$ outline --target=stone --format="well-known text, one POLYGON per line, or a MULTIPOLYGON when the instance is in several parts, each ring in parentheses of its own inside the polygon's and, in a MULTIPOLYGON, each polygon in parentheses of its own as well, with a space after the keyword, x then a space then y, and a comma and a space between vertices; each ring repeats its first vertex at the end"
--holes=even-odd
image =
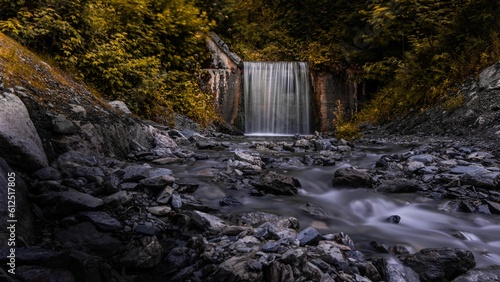
POLYGON ((387 180, 381 180, 379 185, 377 186, 376 190, 380 192, 393 193, 410 193, 417 192, 422 190, 421 186, 416 181, 408 179, 402 178, 395 178, 397 179, 387 180))
POLYGON ((421 282, 440 281, 450 281, 463 274, 475 267, 476 263, 472 252, 466 250, 450 248, 425 248, 414 254, 410 255, 403 259, 403 263, 419 274, 421 282))
POLYGON ((100 256, 109 257, 118 251, 122 245, 119 240, 107 234, 99 232, 92 223, 87 222, 83 222, 69 227, 56 233, 54 237, 56 241, 65 246, 66 248, 74 250, 89 250, 100 256))
POLYGON ((260 177, 259 181, 252 183, 253 186, 266 193, 277 195, 294 195, 298 194, 298 188, 302 188, 300 182, 295 178, 288 176, 276 173, 275 171, 270 171, 260 177))
POLYGON ((341 168, 335 171, 333 180, 332 181, 332 185, 336 187, 339 186, 345 186, 355 188, 364 187, 368 188, 372 187, 373 180, 369 173, 365 170, 359 169, 352 167, 347 167, 345 168, 341 168))
POLYGON ((48 166, 48 160, 43 148, 41 140, 29 115, 28 111, 22 101, 14 94, 7 92, 0 92, 0 156, 12 166, 20 168, 32 172, 48 166))
POLYGON ((123 182, 137 182, 148 177, 149 177, 148 171, 152 169, 150 166, 138 165, 132 165, 134 166, 129 166, 124 169, 123 170, 124 173, 123 178, 123 182))
POLYGON ((239 201, 230 195, 228 195, 219 201, 219 204, 222 206, 242 206, 243 204, 239 201))
POLYGON ((480 89, 492 90, 500 88, 500 62, 496 62, 496 63, 486 68, 482 71, 480 72, 479 77, 479 85, 480 89))
POLYGON ((395 224, 398 224, 400 222, 401 218, 400 216, 396 215, 392 215, 386 219, 386 223, 387 222, 395 224))
POLYGON ((327 218, 329 216, 328 212, 321 207, 315 204, 310 203, 306 203, 306 204, 300 206, 301 211, 316 218, 321 219, 327 218))
POLYGON ((37 196, 35 199, 43 205, 48 206, 53 206, 56 212, 62 215, 69 214, 80 211, 95 210, 103 205, 103 201, 100 199, 84 193, 72 190, 67 191, 59 192, 50 192, 37 196))
POLYGON ((176 148, 178 147, 176 142, 169 136, 167 135, 159 134, 155 136, 154 140, 155 148, 176 148))
POLYGON ((132 194, 126 191, 120 191, 110 195, 103 198, 102 199, 104 204, 114 206, 123 205, 127 203, 131 200, 132 200, 132 194))
POLYGON ((460 276, 453 280, 452 282, 487 282, 500 281, 500 267, 496 266, 489 266, 491 267, 482 268, 478 268, 471 270, 470 269, 467 273, 460 276))
POLYGON ((137 268, 151 268, 157 265, 161 261, 163 253, 163 249, 159 241, 154 235, 150 237, 144 237, 140 239, 132 241, 126 246, 127 251, 122 257, 121 261, 125 266, 137 268))
POLYGON ((148 208, 148 212, 149 212, 154 215, 161 216, 163 216, 169 214, 171 210, 171 208, 167 206, 156 206, 148 208))
POLYGON ((74 275, 70 271, 61 269, 54 269, 38 266, 26 266, 22 265, 16 269, 16 278, 22 281, 55 281, 59 282, 74 281, 76 280, 74 275))
POLYGON ((314 245, 318 243, 322 238, 322 235, 315 229, 311 227, 307 227, 307 228, 303 230, 297 234, 297 240, 299 240, 301 246, 310 245, 314 245))
POLYGON ((432 155, 426 154, 418 154, 420 155, 415 155, 408 158, 408 161, 420 162, 426 165, 428 165, 432 163, 436 160, 436 157, 432 155))
POLYGON ((52 116, 52 129, 55 133, 64 134, 66 135, 75 133, 77 128, 74 124, 63 115, 52 116))
POLYGON ((148 224, 140 224, 136 225, 133 229, 133 231, 137 233, 146 235, 150 236, 154 236, 158 234, 160 231, 160 229, 156 226, 150 223, 146 223, 148 224))
POLYGON ((262 172, 262 167, 257 165, 254 165, 250 163, 242 161, 237 160, 235 161, 230 160, 227 165, 229 169, 242 171, 244 175, 253 175, 258 174, 262 172))
POLYGON ((249 154, 245 153, 240 150, 236 150, 234 153, 235 155, 235 159, 241 161, 249 163, 253 165, 261 166, 264 164, 261 159, 260 157, 253 156, 249 154))
POLYGON ((107 102, 109 103, 107 104, 116 110, 124 114, 128 114, 126 115, 132 114, 132 113, 127 106, 123 101, 116 100, 114 101, 107 102))
MULTIPOLYGON (((379 258, 374 261, 374 265, 380 270, 383 277, 383 281, 395 281, 416 282, 420 282, 419 274, 417 273, 411 268, 404 265, 400 262, 394 259, 388 258, 387 259, 383 258, 379 258)), ((435 280, 438 281, 448 281, 446 280, 435 280)))
POLYGON ((69 104, 69 105, 71 108, 71 112, 79 116, 86 117, 86 115, 87 113, 85 108, 79 105, 73 104, 69 104))
POLYGON ((213 215, 212 215, 198 211, 193 211, 192 215, 191 216, 191 220, 198 226, 204 230, 206 230, 213 234, 217 234, 222 232, 227 225, 223 220, 213 215))
POLYGON ((45 167, 35 172, 32 176, 32 178, 40 180, 57 180, 61 179, 61 176, 58 170, 52 167, 45 167))
POLYGON ((234 256, 221 263, 218 267, 214 277, 214 281, 239 281, 244 282, 263 281, 263 272, 258 272, 248 271, 247 269, 251 259, 247 256, 234 256))
POLYGON ((139 184, 144 187, 156 189, 160 189, 172 184, 175 182, 175 178, 173 176, 167 175, 162 175, 153 177, 143 179, 139 181, 139 184))
POLYGON ((169 203, 173 193, 174 193, 174 189, 170 186, 168 186, 164 188, 163 189, 158 195, 156 199, 156 202, 159 204, 165 204, 169 203))
POLYGON ((99 230, 106 231, 114 231, 121 230, 123 227, 122 223, 108 214, 104 212, 82 212, 77 215, 77 218, 85 220, 93 223, 99 230))

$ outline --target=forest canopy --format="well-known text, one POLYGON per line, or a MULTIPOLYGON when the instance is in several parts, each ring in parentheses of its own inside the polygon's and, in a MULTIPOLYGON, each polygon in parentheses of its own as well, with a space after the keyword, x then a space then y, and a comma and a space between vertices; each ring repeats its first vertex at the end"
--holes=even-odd
POLYGON ((210 94, 202 92, 198 86, 201 65, 208 56, 205 41, 208 31, 216 31, 231 48, 245 60, 296 61, 307 61, 314 71, 338 72, 354 68, 356 75, 351 78, 360 83, 371 83, 378 95, 355 117, 357 122, 382 122, 460 97, 456 85, 483 67, 500 59, 500 9, 498 0, 368 0, 307 0, 156 0, 64 0, 58 1, 20 0, 12 1, 0 0, 0 30, 34 50, 52 57, 56 62, 96 88, 108 99, 121 99, 126 101, 136 114, 161 121, 166 112, 174 111, 185 114, 201 122, 209 122, 215 115, 210 94))

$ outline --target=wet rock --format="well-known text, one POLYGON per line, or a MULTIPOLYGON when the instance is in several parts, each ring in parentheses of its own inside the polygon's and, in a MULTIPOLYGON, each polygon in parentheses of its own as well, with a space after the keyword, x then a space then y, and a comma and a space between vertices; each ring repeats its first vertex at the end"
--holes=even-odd
POLYGON ((174 192, 174 190, 172 187, 168 186, 164 188, 163 189, 158 195, 156 199, 156 202, 159 204, 165 204, 169 203, 174 192))
POLYGON ((346 186, 355 188, 362 187, 372 187, 373 180, 370 174, 365 170, 359 169, 352 167, 348 167, 346 168, 341 168, 335 171, 334 177, 332 181, 333 186, 346 186))
POLYGON ((154 236, 150 237, 144 237, 138 240, 131 241, 126 247, 127 251, 123 256, 120 262, 127 266, 137 268, 151 268, 157 265, 160 261, 163 253, 163 249, 157 238, 154 236))
POLYGON ((252 282, 263 281, 263 275, 261 272, 249 271, 247 270, 248 266, 252 262, 248 256, 235 256, 226 260, 219 265, 214 280, 223 281, 231 281, 252 282))
POLYGON ((150 166, 138 165, 132 165, 134 166, 129 166, 124 169, 123 170, 123 182, 137 182, 148 177, 149 175, 148 173, 151 168, 150 166))
POLYGON ((258 174, 262 172, 262 170, 261 166, 252 164, 247 162, 236 160, 234 161, 230 160, 227 164, 227 165, 230 170, 237 171, 235 170, 240 171, 245 175, 254 175, 258 174))
POLYGON ((329 216, 327 211, 325 210, 321 207, 315 204, 311 203, 307 203, 305 204, 300 206, 301 211, 302 211, 307 214, 319 219, 323 219, 329 216))
POLYGON ((239 201, 230 195, 228 195, 219 201, 219 204, 222 206, 242 206, 243 204, 239 201))
POLYGON ((301 246, 310 245, 314 245, 318 243, 322 238, 322 235, 315 229, 311 227, 307 227, 307 228, 303 230, 297 234, 297 240, 299 240, 301 246))
POLYGON ((425 164, 423 165, 428 165, 436 161, 436 157, 432 155, 426 154, 421 154, 419 155, 415 155, 408 158, 408 161, 413 162, 419 162, 425 164))
POLYGON ((476 263, 473 254, 469 251, 459 249, 447 248, 430 248, 426 249, 423 249, 417 253, 406 257, 403 261, 405 265, 410 267, 418 273, 421 281, 425 282, 428 281, 449 281, 465 273, 469 270, 475 267, 476 263))
POLYGON ((376 191, 390 193, 410 193, 417 192, 422 190, 421 186, 419 185, 417 181, 403 178, 396 178, 398 179, 385 180, 381 180, 379 185, 377 186, 376 191))
POLYGON ((400 216, 396 215, 391 215, 390 217, 386 219, 386 223, 387 222, 395 224, 398 224, 400 222, 401 218, 400 216))
POLYGON ((178 193, 174 192, 171 197, 171 204, 174 209, 180 209, 182 207, 183 203, 183 202, 180 195, 178 193))
POLYGON ((247 212, 245 213, 234 213, 230 215, 229 216, 229 220, 235 222, 240 225, 245 226, 258 226, 264 223, 269 222, 273 222, 278 221, 283 219, 285 218, 274 214, 262 212, 247 212))
MULTIPOLYGON (((411 268, 404 265, 399 261, 391 258, 386 259, 382 258, 379 258, 374 261, 374 265, 378 268, 384 279, 384 281, 393 282, 401 281, 410 282, 420 282, 422 278, 419 278, 419 274, 411 268)), ((444 281, 442 280, 432 280, 435 281, 444 281)))
POLYGON ((241 161, 249 163, 253 165, 262 166, 263 164, 263 163, 260 157, 253 156, 249 154, 243 152, 239 150, 238 150, 234 152, 235 156, 235 159, 241 161))
POLYGON ((296 195, 298 192, 298 190, 301 186, 300 182, 296 179, 292 177, 279 174, 273 171, 269 171, 261 177, 257 183, 252 183, 253 186, 266 193, 277 195, 296 195))
POLYGON ((16 95, 11 92, 0 92, 0 126, 0 156, 9 163, 30 172, 33 172, 41 168, 48 166, 48 160, 43 148, 41 140, 29 115, 28 111, 22 101, 16 95))
POLYGON ((481 268, 470 270, 467 273, 460 276, 453 280, 452 282, 487 282, 500 281, 500 267, 498 266, 492 266, 485 268, 481 268))
POLYGON ((120 221, 112 217, 108 214, 104 212, 82 212, 77 215, 77 218, 88 221, 92 222, 99 230, 106 231, 111 231, 120 230, 124 227, 123 226, 120 221))

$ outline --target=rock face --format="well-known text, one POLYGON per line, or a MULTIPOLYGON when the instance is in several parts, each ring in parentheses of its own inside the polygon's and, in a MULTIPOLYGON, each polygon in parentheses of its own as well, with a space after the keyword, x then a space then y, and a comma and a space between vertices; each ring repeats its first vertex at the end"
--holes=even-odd
POLYGON ((9 163, 15 164, 21 168, 32 172, 38 169, 48 166, 48 161, 39 136, 30 118, 28 111, 22 101, 11 90, 3 91, 0 87, 0 155, 9 163))

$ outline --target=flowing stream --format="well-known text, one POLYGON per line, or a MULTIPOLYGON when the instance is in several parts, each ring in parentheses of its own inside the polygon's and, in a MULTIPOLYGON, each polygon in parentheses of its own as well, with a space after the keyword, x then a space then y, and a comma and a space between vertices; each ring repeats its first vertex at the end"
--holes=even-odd
POLYGON ((244 86, 245 120, 245 133, 248 135, 281 134, 310 134, 310 88, 308 68, 307 63, 303 62, 244 62, 244 73, 243 82, 244 86))
MULTIPOLYGON (((222 160, 234 157, 233 153, 237 148, 252 153, 249 144, 253 137, 247 137, 239 142, 232 142, 228 150, 214 151, 210 150, 202 151, 210 154, 210 159, 186 164, 178 164, 171 167, 176 177, 188 183, 196 183, 200 185, 195 197, 214 207, 221 208, 223 214, 240 211, 260 211, 299 218, 301 229, 311 225, 323 233, 344 232, 352 238, 358 249, 370 256, 369 242, 375 241, 388 248, 392 246, 402 246, 412 254, 423 248, 436 247, 455 247, 473 251, 478 267, 494 264, 500 264, 500 217, 479 214, 449 213, 440 210, 439 206, 445 202, 421 197, 415 194, 386 194, 376 193, 369 189, 335 189, 330 185, 335 170, 343 166, 352 165, 362 168, 372 168, 381 155, 391 153, 400 153, 409 149, 398 147, 357 147, 350 159, 339 162, 336 166, 322 167, 296 167, 284 165, 274 170, 297 178, 302 184, 301 194, 294 196, 271 196, 259 197, 249 196, 249 189, 227 189, 229 184, 213 181, 215 173, 226 170, 222 160), (308 202, 322 207, 328 214, 323 218, 317 218, 303 212, 300 207, 308 202), (244 204, 239 207, 220 207, 218 201, 228 193, 244 204), (385 222, 392 214, 402 217, 399 224, 385 222)), ((284 152, 282 156, 289 157, 297 156, 296 153, 284 152)), ((260 156, 266 156, 261 151, 260 156)))

